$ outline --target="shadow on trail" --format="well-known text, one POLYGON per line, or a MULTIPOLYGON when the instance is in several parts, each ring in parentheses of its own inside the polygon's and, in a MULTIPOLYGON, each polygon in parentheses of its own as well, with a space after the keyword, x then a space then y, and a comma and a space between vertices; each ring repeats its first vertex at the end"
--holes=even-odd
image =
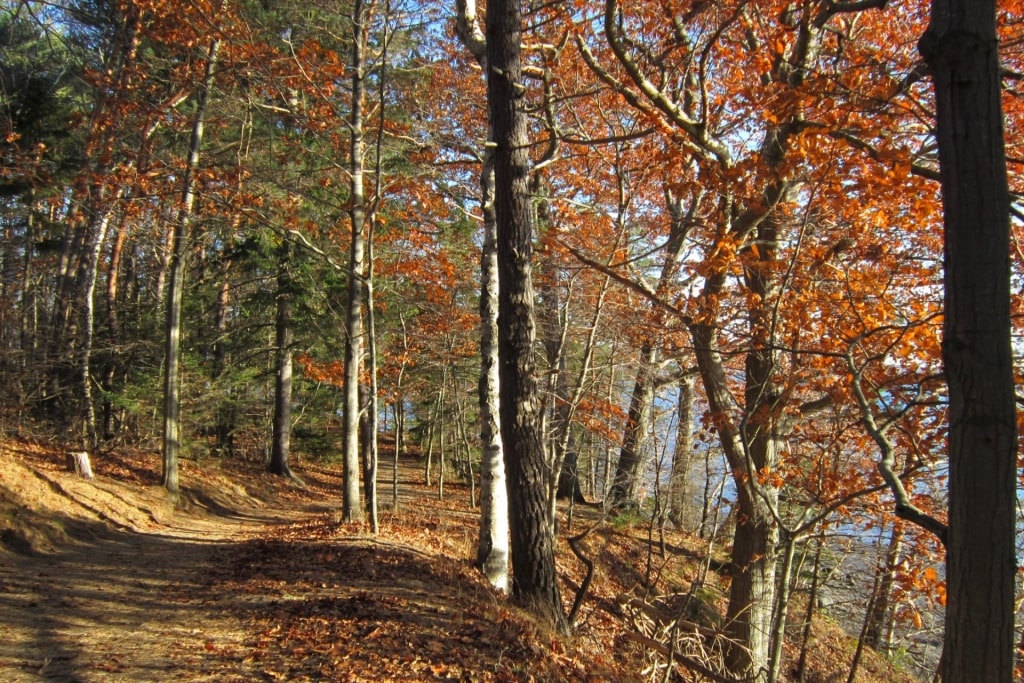
POLYGON ((234 596, 233 609, 253 623, 247 666, 255 680, 430 680, 472 673, 484 679, 529 669, 532 653, 524 646, 523 625, 507 611, 505 601, 481 581, 469 564, 439 560, 405 547, 359 537, 342 537, 317 541, 255 540, 247 542, 234 555, 231 565, 220 568, 222 591, 234 596))
POLYGON ((215 662, 206 645, 210 638, 242 640, 236 621, 222 609, 220 596, 210 590, 209 577, 215 558, 223 556, 234 543, 229 539, 203 539, 201 535, 149 534, 113 531, 100 524, 86 525, 78 520, 57 518, 54 523, 74 529, 75 540, 53 553, 29 555, 0 551, 0 680, 12 683, 45 680, 80 682, 119 680, 157 681, 177 678, 176 672, 193 671, 201 674, 188 680, 203 680, 202 672, 215 662))

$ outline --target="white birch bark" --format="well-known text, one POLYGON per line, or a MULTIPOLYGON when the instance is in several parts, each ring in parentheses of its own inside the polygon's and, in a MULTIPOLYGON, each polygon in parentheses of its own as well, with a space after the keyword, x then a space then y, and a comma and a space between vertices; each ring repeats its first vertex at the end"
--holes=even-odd
MULTIPOLYGON (((493 201, 494 193, 494 162, 492 149, 489 143, 485 148, 480 180, 484 238, 481 257, 480 326, 481 372, 479 382, 479 401, 481 420, 481 515, 477 557, 477 563, 492 585, 505 592, 509 590, 509 537, 508 504, 502 443, 499 425, 499 372, 497 338, 498 290, 497 235, 493 201)), ((464 45, 481 65, 485 64, 486 41, 477 21, 475 0, 456 0, 457 32, 464 45)), ((493 140, 489 134, 488 143, 493 140)))

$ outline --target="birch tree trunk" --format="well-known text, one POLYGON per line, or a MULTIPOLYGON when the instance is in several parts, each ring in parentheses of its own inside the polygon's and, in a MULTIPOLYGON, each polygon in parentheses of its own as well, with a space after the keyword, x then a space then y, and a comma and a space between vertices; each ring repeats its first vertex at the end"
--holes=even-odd
POLYGON ((122 194, 118 190, 111 202, 100 202, 106 206, 101 215, 95 219, 89 230, 89 236, 83 256, 80 275, 82 323, 78 370, 85 423, 85 450, 90 451, 96 447, 98 440, 96 414, 92 396, 92 383, 91 364, 94 338, 95 316, 95 291, 100 253, 103 247, 111 218, 115 210, 116 200, 122 194))
POLYGON ((498 261, 496 245, 497 236, 493 205, 494 181, 493 154, 489 148, 485 153, 481 181, 484 241, 481 252, 480 338, 481 368, 478 391, 481 423, 481 515, 477 562, 484 574, 493 585, 506 593, 509 588, 509 516, 503 448, 499 422, 500 410, 498 335, 498 261))
MULTIPOLYGON (((476 562, 491 584, 504 592, 509 591, 509 517, 504 458, 499 421, 500 409, 498 335, 499 282, 498 275, 497 232, 494 204, 494 171, 493 132, 489 129, 488 143, 485 147, 480 179, 483 240, 481 253, 480 324, 481 369, 478 390, 481 427, 481 517, 476 562)), ((475 0, 456 0, 457 32, 462 42, 483 68, 486 64, 486 41, 477 21, 475 0)))

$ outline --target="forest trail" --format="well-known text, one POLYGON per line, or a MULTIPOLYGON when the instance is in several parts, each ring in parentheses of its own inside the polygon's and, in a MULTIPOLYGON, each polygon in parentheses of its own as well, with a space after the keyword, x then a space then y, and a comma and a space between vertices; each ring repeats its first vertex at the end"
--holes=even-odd
MULTIPOLYGON (((217 589, 215 578, 226 560, 247 543, 314 513, 316 507, 293 496, 277 505, 249 496, 243 486, 229 483, 221 476, 186 483, 177 509, 153 483, 154 475, 141 462, 94 462, 99 476, 90 482, 63 472, 51 456, 39 451, 10 452, 8 447, 1 479, 6 516, 24 520, 3 530, 0 560, 0 673, 1 681, 98 681, 223 680, 223 672, 211 664, 211 652, 243 647, 247 630, 232 596, 217 589), (130 478, 149 486, 125 484, 123 476, 130 478), (104 468, 122 476, 117 478, 103 476, 104 468)), ((200 471, 186 462, 186 473, 200 471)))
MULTIPOLYGON (((474 542, 465 486, 448 486, 456 500, 438 501, 436 491, 422 485, 423 471, 415 459, 403 460, 399 472, 400 513, 381 512, 382 535, 373 537, 364 526, 340 524, 340 479, 327 468, 296 467, 308 485, 303 489, 256 470, 224 472, 217 466, 183 463, 181 504, 173 508, 157 484, 151 456, 96 461, 97 478, 88 482, 66 472, 52 452, 5 445, 0 480, 0 616, 0 682, 192 681, 587 680, 583 666, 486 586, 466 560, 474 542)), ((382 464, 379 497, 390 506, 392 473, 390 461, 382 464)))
POLYGON ((87 543, 75 543, 48 555, 5 557, 0 564, 0 612, 4 613, 0 651, 0 681, 33 681, 172 680, 183 668, 192 672, 188 680, 220 680, 217 672, 204 672, 209 647, 241 646, 246 629, 230 606, 230 596, 220 594, 209 584, 219 558, 243 537, 259 533, 259 524, 253 521, 225 520, 201 533, 182 528, 152 533, 125 532, 104 534, 87 543))
MULTIPOLYGON (((60 682, 70 683, 131 682, 241 683, 287 681, 630 682, 663 676, 637 637, 652 625, 622 612, 621 595, 647 596, 645 571, 656 567, 661 591, 683 591, 688 584, 672 580, 693 574, 701 546, 682 535, 670 537, 674 552, 658 560, 645 530, 606 524, 583 544, 600 567, 570 640, 545 630, 488 585, 468 560, 475 555, 478 518, 465 483, 448 480, 440 500, 436 480, 426 487, 422 462, 412 456, 398 461, 398 512, 392 511, 392 460, 383 457, 379 476, 380 534, 373 536, 366 525, 341 523, 339 467, 297 463, 294 468, 308 485, 300 487, 263 471, 261 463, 212 459, 182 462, 180 505, 171 505, 159 483, 159 457, 152 453, 110 453, 94 458, 95 480, 84 480, 66 471, 61 453, 51 447, 0 441, 0 679, 3 683, 60 682)), ((846 669, 852 644, 839 628, 823 625, 813 644, 813 683, 836 680, 846 669)), ((567 608, 582 577, 582 566, 563 543, 559 555, 562 596, 567 608)), ((874 657, 857 683, 912 682, 874 657)))

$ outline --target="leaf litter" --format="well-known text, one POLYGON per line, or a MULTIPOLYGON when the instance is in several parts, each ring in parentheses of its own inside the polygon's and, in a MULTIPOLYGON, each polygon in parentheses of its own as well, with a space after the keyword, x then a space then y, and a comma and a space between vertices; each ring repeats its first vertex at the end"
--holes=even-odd
MULTIPOLYGON (((113 680, 247 683, 251 681, 349 681, 582 682, 651 680, 700 680, 678 667, 668 679, 627 630, 618 596, 684 588, 698 553, 682 536, 674 539, 680 546, 659 564, 652 583, 650 545, 642 529, 622 530, 606 525, 583 543, 599 568, 571 639, 549 632, 495 591, 471 565, 479 513, 469 505, 467 488, 449 481, 444 500, 422 483, 423 469, 415 457, 400 460, 400 509, 381 512, 381 533, 375 538, 364 525, 339 523, 341 477, 329 467, 302 463, 293 467, 308 485, 302 488, 260 470, 259 464, 224 460, 182 463, 183 494, 174 506, 159 485, 159 457, 153 453, 120 450, 96 458, 94 481, 81 480, 64 470, 62 453, 37 443, 0 442, 5 467, 0 468, 0 680, 11 683, 52 680, 87 683, 113 680)), ((810 681, 829 681, 845 669, 851 642, 836 627, 819 627, 810 681)), ((566 548, 559 556, 563 599, 569 605, 583 571, 566 548)), ((873 659, 866 682, 910 680, 873 659)), ((390 501, 391 469, 382 467, 381 497, 390 501)))

